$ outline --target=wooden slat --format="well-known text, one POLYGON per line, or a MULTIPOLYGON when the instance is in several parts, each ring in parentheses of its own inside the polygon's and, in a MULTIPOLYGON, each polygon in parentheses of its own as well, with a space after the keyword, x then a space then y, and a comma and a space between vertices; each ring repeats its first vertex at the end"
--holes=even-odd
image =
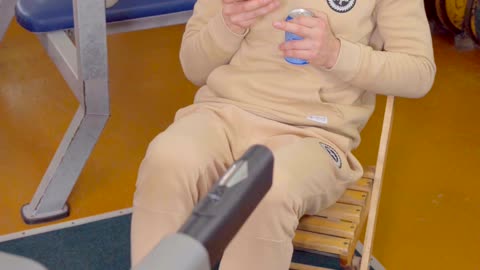
POLYGON ((361 212, 360 218, 358 223, 356 231, 353 238, 352 239, 352 243, 356 243, 351 245, 348 252, 348 255, 344 256, 340 256, 340 260, 343 265, 350 265, 352 264, 353 254, 355 253, 355 249, 357 241, 359 240, 360 234, 363 230, 362 230, 366 222, 367 214, 368 213, 367 209, 369 209, 370 197, 371 196, 367 196, 365 206, 364 206, 362 211, 361 212))
POLYGON ((350 186, 349 185, 348 189, 353 190, 368 192, 370 192, 372 189, 373 184, 373 180, 368 178, 362 178, 356 182, 350 186))
POLYGON ((317 216, 304 216, 300 221, 298 228, 300 230, 318 233, 347 238, 351 239, 355 237, 354 236, 357 226, 356 224, 351 222, 330 220, 326 218, 317 216))
POLYGON ((293 244, 297 249, 329 253, 339 255, 344 255, 348 254, 350 244, 351 240, 343 238, 336 237, 320 234, 303 231, 297 231, 293 240, 293 244))
POLYGON ((302 264, 296 263, 291 263, 290 270, 333 270, 329 268, 327 268, 319 267, 302 264))
POLYGON ((318 213, 317 215, 329 218, 329 219, 340 220, 350 221, 358 224, 360 220, 361 213, 362 211, 362 207, 354 205, 339 203, 337 203, 332 206, 318 213))
POLYGON ((367 192, 351 190, 346 190, 344 194, 342 196, 338 201, 338 202, 343 203, 357 205, 361 206, 365 206, 368 194, 367 192))

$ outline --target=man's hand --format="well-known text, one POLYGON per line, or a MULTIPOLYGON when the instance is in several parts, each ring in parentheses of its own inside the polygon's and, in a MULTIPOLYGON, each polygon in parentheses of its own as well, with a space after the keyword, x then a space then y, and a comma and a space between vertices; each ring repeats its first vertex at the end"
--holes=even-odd
POLYGON ((277 29, 293 33, 305 39, 301 40, 297 40, 285 42, 280 45, 279 49, 282 50, 285 57, 289 57, 307 60, 309 63, 318 68, 332 68, 336 63, 340 49, 340 40, 335 37, 330 27, 327 16, 325 13, 313 11, 315 15, 314 17, 301 16, 287 22, 286 21, 274 22, 273 25, 277 29))
POLYGON ((223 9, 222 11, 225 22, 230 29, 234 32, 238 34, 242 34, 255 22, 257 18, 269 13, 278 7, 280 4, 279 0, 223 0, 223 9))

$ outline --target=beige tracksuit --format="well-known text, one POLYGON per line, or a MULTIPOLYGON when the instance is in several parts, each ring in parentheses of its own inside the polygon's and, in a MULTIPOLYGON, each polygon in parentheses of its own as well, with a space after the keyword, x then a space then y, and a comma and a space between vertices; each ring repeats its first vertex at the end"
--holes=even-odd
POLYGON ((292 240, 299 218, 305 214, 313 214, 335 202, 348 184, 358 179, 362 173, 362 167, 351 152, 360 142, 360 132, 373 112, 376 94, 392 95, 415 98, 425 95, 431 87, 436 72, 429 28, 422 0, 301 0, 281 1, 281 6, 274 12, 258 20, 245 35, 234 34, 225 25, 221 12, 222 0, 198 0, 192 17, 187 24, 181 47, 180 58, 186 77, 200 87, 196 95, 194 104, 180 110, 171 126, 153 140, 140 167, 134 201, 132 228, 132 264, 138 263, 162 237, 177 230, 198 202, 225 170, 253 144, 264 144, 274 151, 275 162, 273 187, 228 247, 222 260, 221 270, 288 270, 293 249, 292 240), (337 64, 331 69, 319 69, 310 65, 298 66, 287 63, 277 46, 284 41, 284 33, 272 27, 272 22, 284 19, 290 10, 297 8, 313 9, 327 13, 334 34, 342 42, 337 64))

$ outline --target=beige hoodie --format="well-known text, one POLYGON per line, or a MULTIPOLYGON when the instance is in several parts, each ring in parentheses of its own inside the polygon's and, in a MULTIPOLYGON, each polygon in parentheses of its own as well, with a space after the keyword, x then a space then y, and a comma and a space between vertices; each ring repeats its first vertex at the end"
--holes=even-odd
POLYGON ((282 0, 279 8, 257 21, 245 35, 238 35, 230 31, 222 20, 222 0, 197 0, 193 15, 187 24, 181 47, 180 60, 187 78, 200 87, 194 102, 219 102, 233 104, 263 117, 298 126, 319 127, 318 132, 347 153, 360 144, 360 133, 374 110, 376 94, 392 95, 410 98, 418 98, 423 96, 431 89, 436 71, 434 60, 430 30, 425 13, 423 0, 302 0, 293 1, 282 0), (316 68, 310 65, 297 66, 286 62, 278 47, 284 40, 284 32, 273 28, 272 22, 285 19, 289 11, 296 8, 312 9, 325 12, 328 16, 333 32, 342 43, 337 63, 329 70, 316 68))

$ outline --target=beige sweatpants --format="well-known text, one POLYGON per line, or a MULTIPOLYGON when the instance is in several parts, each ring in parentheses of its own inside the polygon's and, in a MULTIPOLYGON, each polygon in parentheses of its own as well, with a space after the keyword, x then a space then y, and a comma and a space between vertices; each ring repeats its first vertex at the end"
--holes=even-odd
POLYGON ((179 111, 173 124, 153 140, 140 167, 134 201, 132 228, 132 264, 136 265, 163 237, 176 231, 190 214, 195 205, 208 191, 214 182, 219 179, 232 163, 254 144, 264 144, 273 151, 275 160, 273 186, 226 249, 220 265, 220 270, 288 270, 293 250, 292 239, 300 217, 306 214, 313 214, 335 202, 345 189, 346 185, 361 174, 361 167, 352 169, 347 159, 348 153, 343 153, 331 143, 319 137, 313 129, 296 127, 257 116, 232 105, 208 104, 194 104, 179 111))

